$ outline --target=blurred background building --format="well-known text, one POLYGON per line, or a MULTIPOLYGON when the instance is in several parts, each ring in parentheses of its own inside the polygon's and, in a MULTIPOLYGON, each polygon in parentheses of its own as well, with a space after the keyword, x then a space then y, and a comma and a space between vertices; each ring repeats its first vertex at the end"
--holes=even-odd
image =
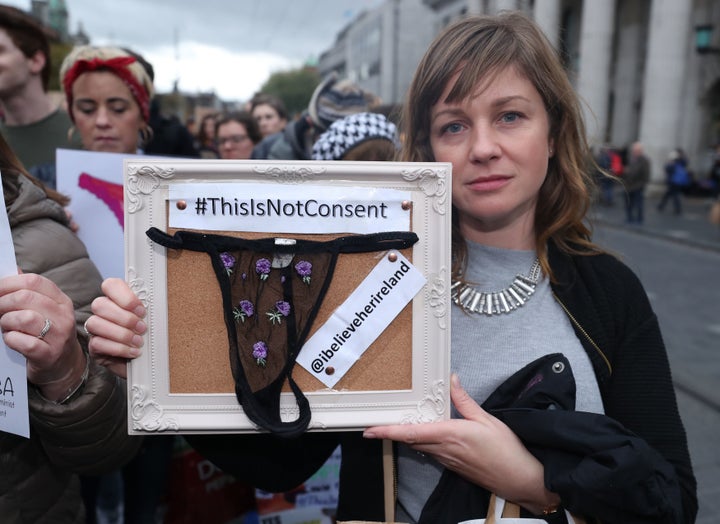
POLYGON ((89 43, 90 39, 84 30, 81 21, 78 25, 78 29, 75 33, 71 33, 69 26, 69 14, 68 9, 64 0, 31 0, 31 13, 47 27, 56 32, 59 41, 75 45, 84 45, 89 43))
POLYGON ((720 142, 720 0, 388 0, 374 10, 361 14, 339 33, 333 46, 321 55, 318 65, 321 74, 337 71, 377 94, 388 104, 401 104, 416 66, 432 38, 448 24, 464 16, 511 10, 522 10, 535 19, 561 54, 575 86, 584 101, 588 135, 594 145, 606 144, 622 149, 635 140, 642 141, 653 163, 653 181, 663 181, 662 167, 672 148, 681 147, 688 153, 691 167, 703 174, 709 169, 714 146, 720 142))
MULTIPOLYGON (((663 182, 662 167, 670 151, 677 147, 684 149, 697 176, 702 176, 709 171, 715 146, 720 144, 720 0, 384 0, 371 10, 362 11, 337 33, 333 45, 319 56, 316 67, 321 77, 334 71, 376 94, 389 106, 400 107, 417 65, 431 40, 447 25, 464 16, 520 9, 536 20, 561 55, 575 86, 584 102, 588 134, 593 145, 606 144, 621 150, 637 139, 644 144, 653 166, 653 182, 663 182)), ((55 68, 71 46, 90 41, 80 22, 74 32, 69 26, 68 9, 64 0, 30 0, 31 12, 47 26, 52 42, 55 68)), ((199 118, 206 112, 215 112, 239 103, 220 100, 214 93, 186 94, 175 91, 160 94, 163 107, 174 114, 199 118)))

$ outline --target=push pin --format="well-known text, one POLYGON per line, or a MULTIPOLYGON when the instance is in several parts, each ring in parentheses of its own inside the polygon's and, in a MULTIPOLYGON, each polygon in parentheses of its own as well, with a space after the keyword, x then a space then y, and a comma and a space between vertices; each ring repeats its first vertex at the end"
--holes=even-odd
POLYGON ((187 206, 187 202, 184 200, 179 200, 178 202, 177 200, 176 207, 180 210, 185 210, 187 206))
POLYGON ((397 254, 396 252, 392 252, 388 254, 388 260, 391 262, 396 262, 398 258, 397 254))
POLYGON ((334 367, 330 366, 331 367, 327 367, 325 371, 327 375, 333 375, 335 371, 334 367))
POLYGON ((401 206, 402 209, 406 211, 412 208, 412 202, 407 200, 404 201, 402 201, 401 206))

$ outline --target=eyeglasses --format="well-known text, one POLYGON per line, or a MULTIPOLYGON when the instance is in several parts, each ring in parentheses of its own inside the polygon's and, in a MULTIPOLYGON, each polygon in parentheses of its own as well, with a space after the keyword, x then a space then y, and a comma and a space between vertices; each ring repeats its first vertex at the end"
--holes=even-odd
POLYGON ((234 144, 239 144, 243 142, 248 139, 248 135, 233 135, 226 137, 221 137, 217 139, 217 144, 222 147, 227 142, 234 144))

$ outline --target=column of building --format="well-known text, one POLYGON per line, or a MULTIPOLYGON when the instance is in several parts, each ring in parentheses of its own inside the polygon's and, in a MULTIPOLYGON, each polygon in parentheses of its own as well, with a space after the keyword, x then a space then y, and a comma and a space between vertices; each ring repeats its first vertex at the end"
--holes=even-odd
POLYGON ((495 12, 498 13, 502 11, 513 10, 518 9, 517 0, 495 0, 495 12))
POLYGON ((559 49, 560 25, 560 18, 561 14, 560 5, 560 0, 535 0, 534 6, 533 17, 536 22, 542 29, 549 40, 555 49, 559 49))
POLYGON ((655 183, 663 180, 663 164, 670 149, 678 144, 682 105, 681 100, 686 68, 685 60, 691 44, 689 31, 692 2, 671 0, 652 0, 649 28, 648 51, 643 92, 643 107, 640 125, 640 140, 644 145, 653 167, 652 179, 655 183))
POLYGON ((465 6, 467 14, 472 16, 477 15, 484 14, 482 0, 466 0, 466 4, 465 6))
POLYGON ((642 89, 647 53, 647 42, 649 13, 647 9, 649 5, 643 0, 625 0, 617 5, 619 25, 616 29, 616 40, 617 52, 615 53, 614 82, 611 88, 614 95, 614 103, 611 109, 610 142, 616 146, 628 146, 639 137, 639 125, 643 102, 642 89))
POLYGON ((610 89, 613 30, 615 0, 584 0, 582 8, 581 31, 579 48, 580 52, 579 71, 577 85, 578 93, 582 100, 587 133, 591 145, 599 144, 604 142, 607 129, 609 93, 610 89))

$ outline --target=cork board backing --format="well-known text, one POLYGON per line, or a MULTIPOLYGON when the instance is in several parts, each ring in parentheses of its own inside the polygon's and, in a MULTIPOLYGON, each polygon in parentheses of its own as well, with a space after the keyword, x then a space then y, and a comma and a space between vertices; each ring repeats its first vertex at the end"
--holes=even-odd
MULTIPOLYGON (((234 393, 234 384, 230 369, 228 350, 228 337, 223 315, 220 289, 208 255, 192 251, 168 249, 167 254, 168 321, 168 341, 170 393, 234 393)), ((409 303, 366 351, 345 376, 336 385, 334 389, 352 391, 408 389, 412 388, 412 309, 409 303)), ((319 328, 330 315, 354 290, 378 262, 385 251, 371 253, 343 254, 339 256, 330 286, 308 338, 319 328)), ((326 386, 297 364, 293 371, 293 378, 304 392, 324 390, 326 386)), ((257 233, 219 232, 219 234, 252 239, 274 237, 273 233, 257 233)), ((286 238, 299 238, 322 241, 331 239, 341 235, 281 235, 286 238)), ((412 260, 411 249, 401 251, 406 258, 412 260)), ((171 228, 168 233, 173 235, 176 230, 171 228)))

